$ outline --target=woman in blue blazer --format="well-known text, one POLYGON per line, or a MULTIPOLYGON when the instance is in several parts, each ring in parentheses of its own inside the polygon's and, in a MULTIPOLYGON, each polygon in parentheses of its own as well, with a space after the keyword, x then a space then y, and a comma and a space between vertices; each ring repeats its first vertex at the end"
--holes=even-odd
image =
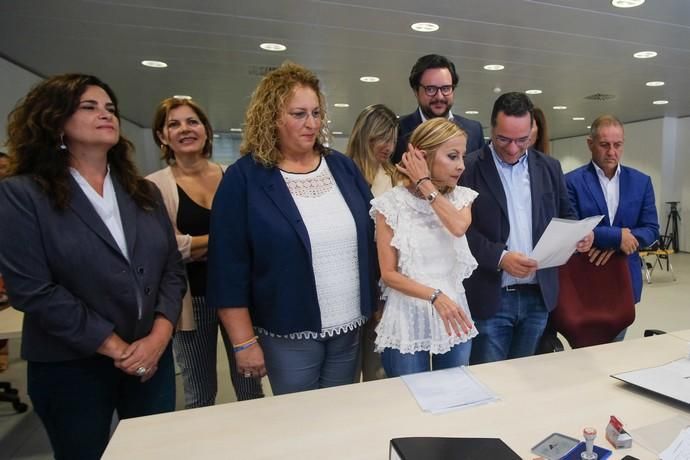
POLYGON ((316 75, 300 66, 288 63, 265 76, 253 94, 246 116, 242 152, 244 156, 228 169, 216 194, 212 208, 209 248, 207 301, 210 306, 218 308, 220 317, 233 343, 238 369, 246 376, 268 375, 274 395, 352 383, 357 365, 359 328, 371 314, 375 302, 377 275, 372 221, 367 217, 371 191, 351 159, 325 147, 323 125, 325 104, 316 75))
POLYGON ((8 283, 10 302, 23 313, 22 357, 27 360, 28 394, 48 433, 56 459, 99 459, 108 443, 114 409, 121 419, 174 410, 174 367, 169 342, 178 316, 186 284, 180 255, 160 194, 153 184, 138 176, 131 158, 132 144, 120 135, 117 100, 109 87, 93 76, 70 74, 50 78, 36 85, 9 115, 8 144, 12 159, 11 176, 0 183, 0 269, 8 283))

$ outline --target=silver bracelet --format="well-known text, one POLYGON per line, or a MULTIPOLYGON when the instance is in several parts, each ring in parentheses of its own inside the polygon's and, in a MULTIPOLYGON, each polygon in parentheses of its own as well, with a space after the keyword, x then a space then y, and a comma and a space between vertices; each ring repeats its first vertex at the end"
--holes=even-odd
POLYGON ((439 194, 438 190, 433 192, 431 192, 426 198, 429 203, 432 204, 435 200, 439 194))
POLYGON ((434 290, 430 298, 430 303, 433 305, 436 300, 442 292, 440 288, 439 290, 438 288, 434 290))

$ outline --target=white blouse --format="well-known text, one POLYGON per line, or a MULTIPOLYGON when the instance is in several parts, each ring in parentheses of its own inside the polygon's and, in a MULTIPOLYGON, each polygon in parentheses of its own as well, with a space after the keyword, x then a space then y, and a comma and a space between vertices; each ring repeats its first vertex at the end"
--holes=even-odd
MULTIPOLYGON (((413 195, 403 186, 398 186, 372 201, 371 216, 375 219, 377 213, 381 213, 394 233, 391 243, 398 251, 398 270, 401 274, 430 287, 440 289, 470 316, 464 288, 462 283, 478 265, 471 253, 465 236, 455 237, 444 226, 428 202, 413 195)), ((479 334, 474 326, 468 333, 460 336, 447 334, 442 320, 429 300, 411 297, 382 284, 383 292, 382 296, 386 301, 383 316, 377 328, 376 348, 379 352, 386 348, 396 349, 403 353, 426 351, 436 354, 443 354, 456 344, 464 342, 479 334)), ((458 186, 446 196, 456 208, 461 209, 470 205, 477 196, 476 192, 468 188, 458 186)))
POLYGON ((352 330, 364 323, 366 319, 360 312, 360 286, 359 281, 357 235, 354 219, 326 163, 322 158, 316 170, 304 174, 281 171, 283 177, 296 205, 308 232, 312 254, 312 262, 321 317, 322 329, 321 333, 306 331, 290 334, 288 338, 313 338, 330 336, 352 330))

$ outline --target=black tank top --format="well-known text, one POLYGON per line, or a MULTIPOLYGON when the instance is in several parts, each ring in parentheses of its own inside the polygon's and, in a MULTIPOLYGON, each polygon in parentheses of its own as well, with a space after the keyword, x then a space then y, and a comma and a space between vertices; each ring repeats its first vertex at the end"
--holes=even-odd
MULTIPOLYGON (((198 204, 189 197, 179 185, 177 185, 179 199, 179 203, 177 215, 177 227, 182 234, 188 234, 192 236, 199 236, 208 234, 210 226, 210 210, 198 204)), ((194 261, 186 264, 186 268, 192 296, 205 296, 206 291, 207 265, 205 261, 194 261)))

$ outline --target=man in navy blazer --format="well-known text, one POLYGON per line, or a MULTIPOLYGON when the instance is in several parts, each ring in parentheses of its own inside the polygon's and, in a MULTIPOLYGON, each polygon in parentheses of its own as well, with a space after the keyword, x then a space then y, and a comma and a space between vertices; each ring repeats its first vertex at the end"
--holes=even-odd
MULTIPOLYGON (((492 132, 491 143, 482 149, 468 154, 465 160, 466 169, 460 180, 461 185, 474 189, 479 194, 472 207, 472 223, 467 232, 469 246, 478 263, 478 268, 464 283, 469 306, 479 334, 473 341, 471 363, 475 364, 532 355, 545 328, 549 312, 555 307, 558 291, 558 273, 556 268, 538 269, 537 262, 528 256, 552 218, 575 218, 569 201, 564 178, 559 161, 529 148, 533 105, 525 93, 505 93, 496 100, 491 117, 492 132)), ((577 245, 579 251, 589 251, 593 238, 591 234, 577 245)))
MULTIPOLYGON (((653 187, 650 177, 637 170, 619 164, 624 148, 624 125, 614 115, 602 115, 592 123, 587 142, 593 161, 565 175, 570 200, 579 219, 595 215, 604 215, 603 219, 594 231, 594 243, 590 255, 590 261, 598 265, 605 264, 613 252, 620 251, 627 255, 635 302, 639 302, 642 288, 642 277, 640 267, 640 258, 637 252, 638 247, 648 247, 659 238, 659 227, 653 187)), ((625 333, 625 329, 617 338, 622 339, 625 333)))
POLYGON ((415 128, 428 119, 436 117, 444 117, 454 122, 467 133, 466 153, 482 148, 485 144, 481 124, 476 121, 452 114, 451 109, 453 105, 455 91, 458 81, 458 77, 454 64, 444 56, 431 54, 420 57, 412 68, 409 78, 409 83, 418 102, 418 109, 411 113, 400 118, 399 131, 395 152, 391 159, 393 163, 398 163, 407 149, 409 139, 415 128))

